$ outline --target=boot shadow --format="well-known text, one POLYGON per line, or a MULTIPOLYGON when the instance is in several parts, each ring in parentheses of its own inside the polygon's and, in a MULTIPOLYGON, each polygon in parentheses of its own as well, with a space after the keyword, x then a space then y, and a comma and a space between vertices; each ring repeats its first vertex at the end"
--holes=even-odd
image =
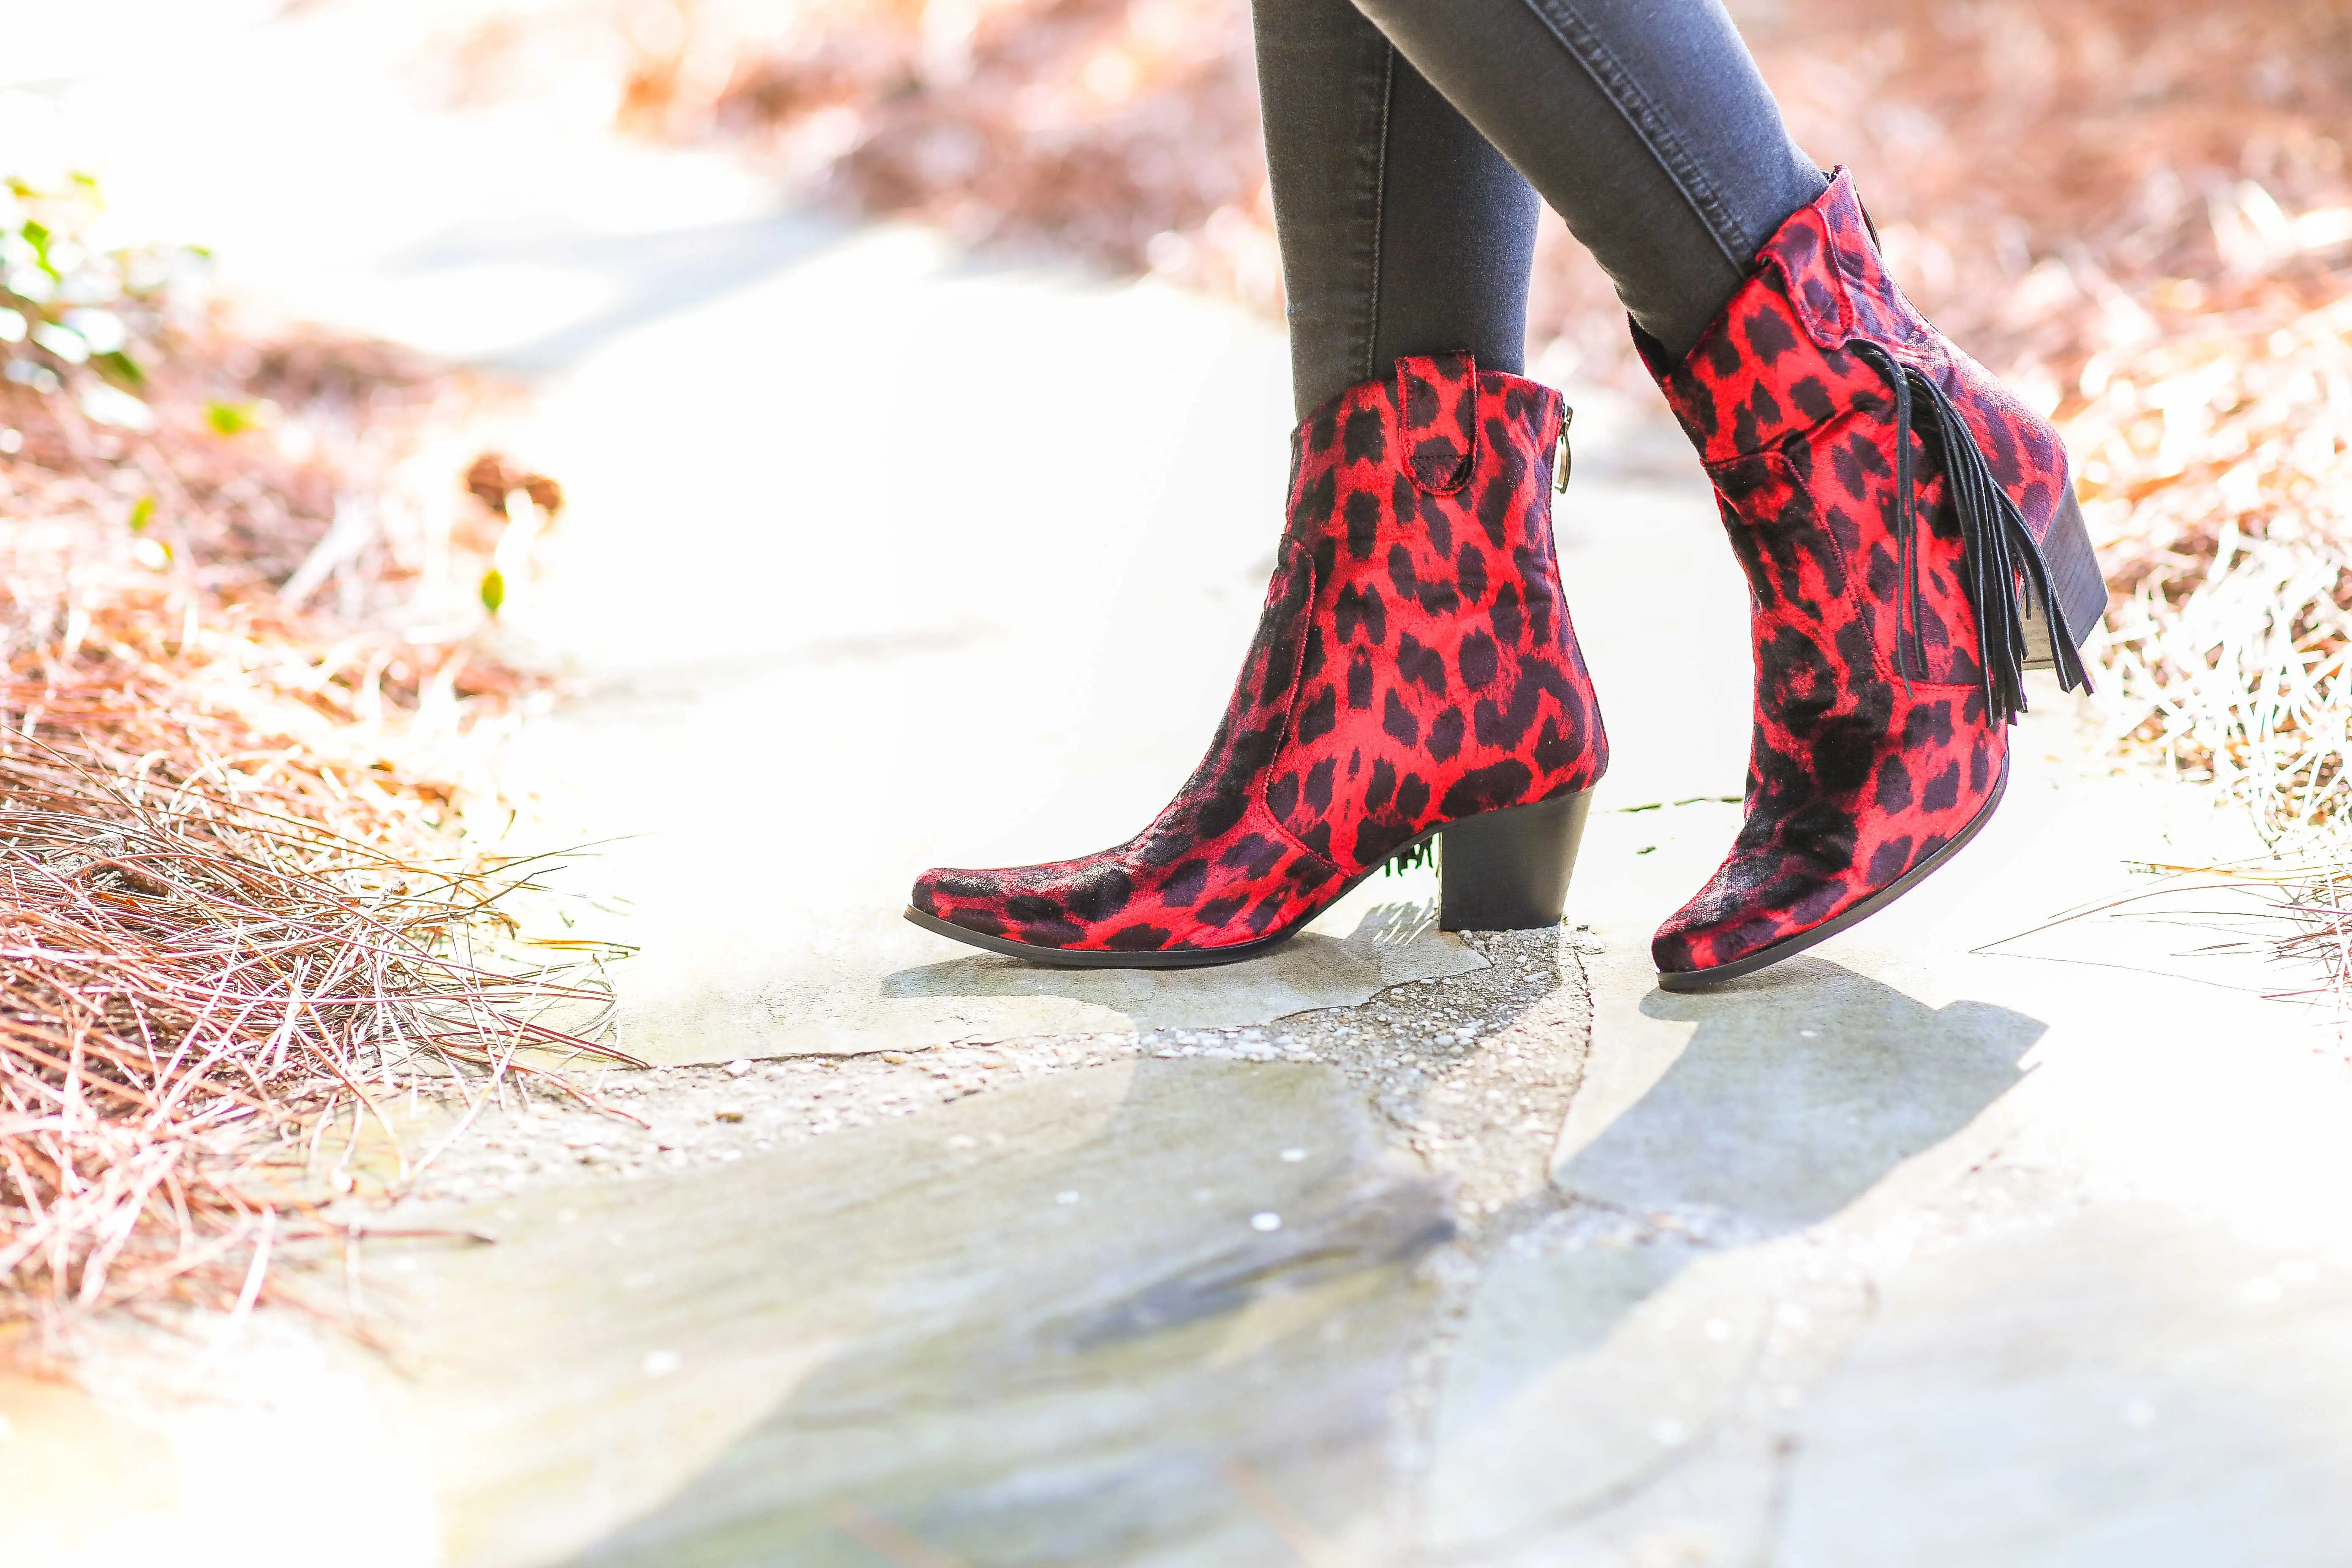
POLYGON ((2024 1078, 2021 1059, 2047 1028, 2040 1020, 1987 1003, 1962 1000, 1934 1010, 1885 984, 1820 959, 1798 959, 1739 990, 1696 995, 1652 992, 1641 1005, 1645 1016, 1699 1023, 1682 1055, 1643 1097, 1552 1171, 1553 1193, 1516 1205, 1531 1219, 1561 1197, 1638 1220, 1652 1239, 1640 1247, 1571 1247, 1542 1266, 1552 1281, 1551 1304, 1528 1330, 1559 1357, 1596 1350, 1643 1304, 1698 1259, 1801 1230, 1834 1216, 1877 1186, 1905 1163, 1958 1133, 2024 1078))
POLYGON ((1681 1054, 1643 1097, 1553 1168, 1553 1195, 1526 1200, 1530 1220, 1563 1195, 1572 1204, 1560 1241, 1496 1260, 1452 1361, 1437 1427, 1439 1447, 1450 1454, 1433 1485, 1434 1528, 1449 1548, 1498 1547, 1595 1509, 1670 1460, 1682 1433, 1736 1399, 1780 1287, 1765 1247, 1847 1211, 1909 1161, 1958 1134, 2023 1078, 2022 1058, 2046 1028, 2039 1020, 1979 1000, 1935 1008, 1824 960, 1801 958, 1737 989, 1699 995, 1652 992, 1640 1005, 1645 1016, 1698 1025, 1681 1054))
POLYGON ((1787 1233, 1827 1219, 1868 1192, 1897 1166, 1958 1131, 2023 1078, 2022 1058, 2047 1028, 2041 1021, 1992 1004, 1965 999, 1932 1009, 1888 985, 1820 958, 1792 959, 1752 983, 1713 994, 1652 992, 1641 1004, 1644 1016, 1696 1023, 1698 1028, 1671 1068, 1643 1099, 1555 1173, 1555 1184, 1578 1198, 1630 1209, 1681 1208, 1713 1212, 1754 1238, 1787 1233))

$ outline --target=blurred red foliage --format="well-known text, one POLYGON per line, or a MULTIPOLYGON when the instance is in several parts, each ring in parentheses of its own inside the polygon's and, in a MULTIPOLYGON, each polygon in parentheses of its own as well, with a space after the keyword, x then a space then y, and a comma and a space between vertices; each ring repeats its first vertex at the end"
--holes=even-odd
MULTIPOLYGON (((2079 366, 2113 334, 2105 312, 2118 290, 2157 319, 2202 313, 2225 298, 2259 278, 2272 295, 2282 283, 2303 302, 2334 290, 2341 247, 2278 245, 2284 215, 2352 203, 2339 130, 2352 121, 2352 11, 2329 0, 2257 0, 2224 10, 2156 0, 1749 0, 1734 7, 1801 142, 1822 163, 1853 164, 1909 289, 1941 322, 1997 364, 2079 366)), ((662 44, 636 51, 623 112, 644 126, 719 128, 767 145, 820 190, 863 211, 918 214, 974 241, 1034 247, 1218 289, 1270 310, 1279 302, 1245 0, 903 0, 741 12, 673 0, 662 44)), ((1622 327, 1604 284, 1564 232, 1546 234, 1531 336, 1572 339, 1596 371, 1622 362, 1622 327)))

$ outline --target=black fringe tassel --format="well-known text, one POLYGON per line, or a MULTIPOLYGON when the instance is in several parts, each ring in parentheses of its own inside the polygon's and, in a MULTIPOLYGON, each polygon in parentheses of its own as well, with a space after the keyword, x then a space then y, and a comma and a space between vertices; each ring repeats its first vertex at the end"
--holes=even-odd
POLYGON ((2021 679, 2028 653, 2024 624, 2037 600, 2051 618, 2050 641, 2062 689, 2089 689, 2089 679, 2051 585, 2049 568, 2014 500, 1996 481, 1972 431, 1939 384, 1877 343, 1860 340, 1850 346, 1887 377, 1895 400, 1902 587, 1895 665, 1906 680, 1927 673, 1917 629, 1917 527, 1910 440, 1915 406, 1924 406, 1927 417, 1921 428, 1941 451, 1949 496, 1960 526, 1964 552, 1964 587, 1977 618, 1980 665, 1990 711, 1997 721, 2011 722, 2027 708, 2021 679))

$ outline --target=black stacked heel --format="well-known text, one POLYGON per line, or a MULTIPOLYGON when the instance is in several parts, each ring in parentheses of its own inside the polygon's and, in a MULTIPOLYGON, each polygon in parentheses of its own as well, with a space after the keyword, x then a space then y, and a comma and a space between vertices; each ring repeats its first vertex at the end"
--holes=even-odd
POLYGON ((1532 929, 1558 924, 1562 916, 1568 889, 1587 820, 1591 792, 1587 790, 1531 805, 1487 813, 1446 825, 1441 831, 1439 862, 1441 887, 1440 929, 1446 931, 1490 931, 1532 929))

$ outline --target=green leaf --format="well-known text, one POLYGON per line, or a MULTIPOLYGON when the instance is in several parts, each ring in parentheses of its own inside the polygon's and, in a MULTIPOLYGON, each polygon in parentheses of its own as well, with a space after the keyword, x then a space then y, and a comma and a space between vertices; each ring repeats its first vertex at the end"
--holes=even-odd
POLYGON ((106 375, 129 386, 143 385, 147 379, 142 367, 125 351, 116 350, 93 356, 91 363, 106 375))
POLYGON ((234 436, 258 426, 261 422, 257 406, 253 404, 234 404, 223 402, 211 402, 206 405, 206 420, 213 430, 225 436, 234 436))
POLYGON ((480 585, 480 598, 487 610, 494 616, 500 611, 505 596, 505 585, 502 574, 493 567, 484 574, 480 585))
POLYGON ((142 531, 150 524, 158 506, 152 494, 142 496, 134 504, 127 520, 130 530, 135 533, 142 531))

